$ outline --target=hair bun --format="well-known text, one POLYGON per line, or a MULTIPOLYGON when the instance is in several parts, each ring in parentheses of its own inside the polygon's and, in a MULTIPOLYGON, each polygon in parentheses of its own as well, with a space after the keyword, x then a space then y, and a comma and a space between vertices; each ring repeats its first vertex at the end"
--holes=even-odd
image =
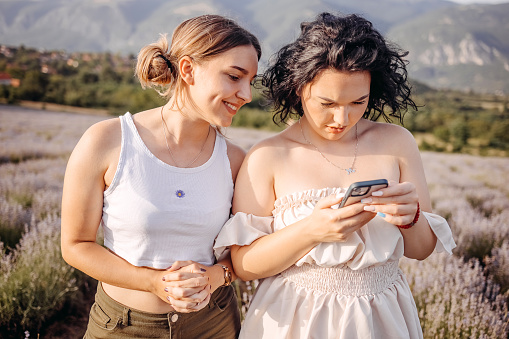
POLYGON ((166 63, 169 69, 172 70, 172 65, 168 58, 165 57, 164 54, 160 54, 160 55, 157 56, 160 57, 166 62, 166 63))

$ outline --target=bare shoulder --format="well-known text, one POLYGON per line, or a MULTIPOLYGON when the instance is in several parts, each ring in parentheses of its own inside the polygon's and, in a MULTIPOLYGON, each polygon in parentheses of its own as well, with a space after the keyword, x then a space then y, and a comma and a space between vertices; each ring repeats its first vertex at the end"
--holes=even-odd
POLYGON ((121 139, 121 132, 120 119, 116 118, 112 118, 97 123, 88 128, 83 135, 76 146, 71 156, 71 159, 76 158, 80 159, 80 162, 92 162, 97 165, 109 163, 109 159, 118 157, 116 153, 120 153, 121 139))
POLYGON ((410 131, 401 126, 389 123, 374 122, 366 120, 363 124, 363 129, 360 136, 361 140, 363 138, 369 142, 374 147, 378 147, 383 148, 383 150, 394 155, 407 155, 418 151, 417 143, 410 131))
POLYGON ((279 162, 284 161, 280 156, 285 153, 281 149, 284 142, 281 133, 260 141, 250 149, 242 165, 237 179, 233 203, 233 212, 240 212, 250 213, 261 216, 270 216, 273 208, 273 204, 275 200, 274 187, 274 174, 279 162))
POLYGON ((262 140, 255 144, 249 151, 247 155, 247 159, 257 159, 263 161, 271 161, 272 164, 279 161, 284 160, 284 158, 287 153, 288 139, 286 135, 285 131, 284 131, 268 138, 262 140))
POLYGON ((112 134, 116 134, 120 135, 121 133, 120 118, 111 118, 96 123, 89 127, 83 136, 87 135, 93 138, 97 137, 104 138, 112 134))

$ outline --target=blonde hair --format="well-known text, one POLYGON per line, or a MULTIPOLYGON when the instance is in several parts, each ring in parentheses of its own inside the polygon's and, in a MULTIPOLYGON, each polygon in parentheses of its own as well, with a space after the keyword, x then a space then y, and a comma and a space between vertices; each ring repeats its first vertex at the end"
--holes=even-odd
POLYGON ((181 58, 187 56, 198 64, 219 54, 238 46, 251 45, 255 48, 259 60, 261 56, 261 48, 257 38, 232 20, 218 15, 203 15, 183 21, 173 32, 171 45, 168 52, 168 42, 166 34, 161 34, 159 40, 142 48, 138 54, 135 72, 143 88, 153 88, 163 97, 168 99, 174 95, 184 103, 184 84, 179 74, 178 65, 181 58))

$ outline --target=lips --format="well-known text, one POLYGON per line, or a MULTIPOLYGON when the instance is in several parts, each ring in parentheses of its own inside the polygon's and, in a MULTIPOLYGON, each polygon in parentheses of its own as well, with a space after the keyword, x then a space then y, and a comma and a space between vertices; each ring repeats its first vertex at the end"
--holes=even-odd
POLYGON ((346 127, 339 127, 327 126, 328 131, 331 133, 338 134, 343 132, 344 130, 345 132, 346 127))
POLYGON ((229 112, 230 110, 232 114, 235 114, 237 112, 238 108, 239 107, 235 105, 228 102, 224 101, 225 106, 229 109, 229 112))

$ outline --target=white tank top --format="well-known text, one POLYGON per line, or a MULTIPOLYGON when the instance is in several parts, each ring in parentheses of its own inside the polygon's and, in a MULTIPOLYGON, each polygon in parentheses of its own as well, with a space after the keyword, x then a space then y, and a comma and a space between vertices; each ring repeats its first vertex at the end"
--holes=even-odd
POLYGON ((166 164, 151 153, 142 140, 136 128, 130 112, 120 117, 122 133, 121 149, 118 167, 111 184, 104 193, 102 224, 104 232, 104 245, 109 249, 135 266, 144 266, 162 269, 168 268, 176 260, 192 260, 205 265, 214 264, 213 242, 224 224, 229 219, 233 190, 233 184, 226 142, 222 136, 217 133, 213 152, 206 164, 193 168, 179 168, 166 164))

